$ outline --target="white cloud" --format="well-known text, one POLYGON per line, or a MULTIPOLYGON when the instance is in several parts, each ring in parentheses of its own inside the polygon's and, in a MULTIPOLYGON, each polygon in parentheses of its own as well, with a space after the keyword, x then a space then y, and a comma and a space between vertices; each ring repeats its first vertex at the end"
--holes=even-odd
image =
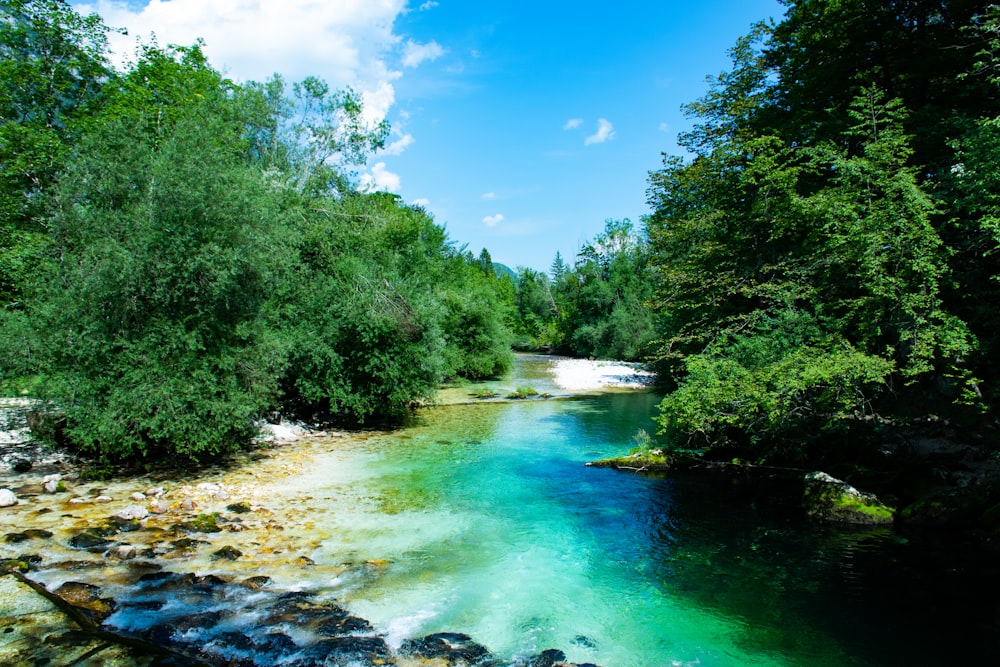
POLYGON ((125 0, 96 0, 74 7, 82 14, 98 11, 108 25, 128 28, 130 36, 110 35, 111 45, 122 62, 134 54, 137 38, 147 41, 153 32, 161 45, 172 44, 191 45, 200 37, 205 39, 205 53, 213 65, 238 81, 265 80, 277 71, 289 81, 297 81, 311 74, 323 78, 335 89, 351 86, 360 92, 371 109, 366 109, 366 117, 380 121, 394 102, 393 80, 400 76, 395 64, 400 37, 394 33, 394 22, 406 8, 407 0, 221 0, 152 0, 143 8, 131 8, 125 0))
POLYGON ((665 122, 661 122, 659 125, 659 131, 664 132, 669 132, 670 128, 669 124, 665 122))
POLYGON ((400 189, 401 184, 399 175, 387 170, 384 162, 378 162, 371 168, 370 173, 362 174, 359 180, 360 189, 364 191, 373 192, 385 192, 398 193, 400 189))
POLYGON ((411 201, 412 205, 419 206, 425 208, 430 207, 430 200, 426 198, 418 198, 411 201))
POLYGON ((504 220, 504 216, 498 213, 498 214, 492 216, 488 216, 484 217, 482 221, 486 226, 491 227, 495 227, 496 225, 504 220))
POLYGON ((490 191, 492 192, 487 192, 481 195, 481 198, 485 200, 491 200, 496 199, 496 195, 495 192, 490 191))
POLYGON ((440 5, 439 3, 433 0, 427 0, 419 6, 419 11, 426 11, 434 8, 440 5))
POLYGON ((584 145, 601 144, 615 137, 615 132, 612 123, 606 119, 602 118, 598 120, 598 128, 595 134, 589 136, 584 140, 584 145))
POLYGON ((579 118, 572 118, 565 123, 563 127, 564 130, 571 130, 579 128, 583 123, 583 119, 579 118))
POLYGON ((412 134, 406 133, 398 139, 387 146, 381 151, 382 154, 393 155, 400 155, 415 141, 412 134))
POLYGON ((445 51, 436 41, 432 41, 425 44, 420 44, 411 40, 407 40, 404 49, 404 53, 402 61, 403 66, 412 68, 416 67, 425 61, 432 61, 443 55, 445 51))

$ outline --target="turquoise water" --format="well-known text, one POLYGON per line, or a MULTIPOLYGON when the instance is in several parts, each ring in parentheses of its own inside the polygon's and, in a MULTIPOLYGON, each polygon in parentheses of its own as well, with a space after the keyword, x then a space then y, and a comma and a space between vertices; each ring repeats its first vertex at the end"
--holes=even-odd
MULTIPOLYGON (((362 485, 370 504, 337 520, 337 534, 316 552, 318 562, 354 560, 388 561, 375 581, 344 583, 347 603, 398 642, 409 636, 447 630, 466 632, 504 657, 532 654, 549 647, 561 647, 572 661, 624 667, 662 665, 800 664, 801 655, 790 655, 773 636, 755 640, 750 620, 677 589, 693 568, 697 576, 733 576, 715 571, 702 544, 686 544, 674 513, 671 482, 584 467, 586 461, 626 451, 636 428, 647 427, 657 399, 650 393, 619 394, 574 400, 445 407, 428 412, 406 431, 368 441, 367 478, 362 485)), ((845 664, 838 644, 797 617, 789 619, 794 627, 774 629, 779 635, 791 630, 812 652, 810 664, 845 664)))
POLYGON ((638 427, 649 430, 658 398, 649 392, 625 392, 562 400, 446 406, 425 411, 408 428, 359 441, 325 490, 333 497, 351 497, 323 518, 325 539, 313 555, 319 563, 370 562, 367 573, 327 582, 354 612, 368 619, 396 645, 409 637, 442 631, 465 632, 507 660, 557 646, 573 661, 615 667, 698 665, 824 665, 963 664, 996 647, 994 641, 962 637, 976 628, 941 617, 922 628, 911 603, 927 604, 928 597, 913 585, 934 571, 898 574, 913 547, 886 529, 865 531, 831 530, 804 524, 796 507, 771 489, 714 479, 659 479, 585 467, 586 461, 626 452, 638 427))

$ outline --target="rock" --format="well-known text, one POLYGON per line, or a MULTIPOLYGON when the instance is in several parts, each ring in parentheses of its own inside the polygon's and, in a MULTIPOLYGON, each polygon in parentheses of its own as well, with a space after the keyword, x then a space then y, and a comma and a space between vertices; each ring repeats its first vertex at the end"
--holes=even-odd
POLYGON ((219 491, 215 492, 213 496, 215 499, 224 501, 230 498, 229 494, 225 491, 220 489, 219 491))
POLYGON ((113 498, 109 496, 105 495, 100 495, 95 498, 95 502, 102 503, 108 503, 113 501, 113 498))
POLYGON ((101 588, 81 582, 70 581, 65 583, 53 592, 74 606, 86 611, 99 622, 107 618, 116 609, 114 600, 100 597, 101 588))
POLYGON ((272 581, 270 577, 262 575, 250 577, 240 582, 240 585, 251 590, 256 591, 260 590, 272 581))
POLYGON ((87 550, 102 550, 109 547, 115 543, 89 529, 77 534, 70 538, 69 542, 69 546, 76 549, 87 550))
POLYGON ((248 513, 252 511, 251 505, 245 501, 229 504, 226 508, 227 510, 236 514, 241 514, 248 513))
POLYGON ((18 504, 18 500, 14 492, 9 489, 4 488, 0 490, 0 507, 6 507, 15 506, 18 504))
POLYGON ((163 514, 168 511, 168 507, 158 499, 154 499, 149 505, 148 508, 149 512, 153 514, 163 514))
POLYGON ((306 648, 304 652, 309 664, 336 664, 387 664, 391 659, 391 652, 385 640, 380 637, 348 636, 324 639, 306 648))
POLYGON ((462 663, 475 665, 485 661, 490 658, 490 653, 485 647, 472 641, 469 636, 461 633, 444 632, 429 635, 419 639, 411 639, 404 642, 401 647, 401 651, 404 655, 408 655, 427 660, 442 659, 448 664, 462 663))
POLYGON ((120 545, 108 551, 107 556, 119 560, 124 561, 133 559, 138 556, 138 551, 136 547, 132 545, 120 545))
POLYGON ((190 521, 180 523, 178 527, 185 531, 192 532, 214 533, 222 530, 217 524, 218 517, 217 513, 203 513, 198 515, 190 521))
POLYGON ((33 539, 47 539, 52 537, 53 533, 47 530, 41 529, 26 529, 23 533, 33 539))
POLYGON ((850 485, 823 472, 813 472, 805 476, 804 506, 809 517, 817 520, 852 524, 879 525, 893 524, 894 510, 884 505, 872 494, 861 492, 850 485))
POLYGON ((88 501, 84 498, 80 497, 75 497, 69 500, 69 504, 76 505, 84 504, 88 501))
POLYGON ((131 505, 113 515, 116 517, 127 521, 140 520, 147 518, 149 514, 148 510, 141 506, 135 505, 131 505))
POLYGON ((43 479, 42 483, 43 489, 47 494, 52 494, 66 490, 65 484, 63 483, 59 474, 54 474, 52 475, 46 475, 43 479))
POLYGON ((181 550, 185 551, 197 549, 199 545, 205 544, 209 544, 209 542, 192 538, 182 538, 171 543, 171 547, 175 550, 181 550))
POLYGON ((205 482, 197 485, 196 489, 212 494, 216 493, 222 489, 218 485, 211 483, 205 482))
POLYGON ((553 667, 559 663, 565 663, 566 659, 566 655, 563 651, 556 649, 548 649, 529 660, 526 667, 553 667))
POLYGON ((235 548, 229 545, 227 545, 211 554, 212 560, 230 560, 234 561, 239 559, 244 554, 235 548))
POLYGON ((19 458, 14 460, 12 467, 15 472, 22 473, 29 471, 33 465, 32 461, 23 458, 19 458))
POLYGON ((161 487, 153 487, 145 490, 145 496, 149 497, 153 497, 157 498, 165 494, 165 490, 161 487))
POLYGON ((181 508, 186 511, 193 511, 198 507, 196 502, 191 499, 187 498, 181 502, 181 508))
POLYGON ((145 494, 137 492, 135 492, 130 495, 130 499, 136 502, 143 502, 146 498, 145 494))

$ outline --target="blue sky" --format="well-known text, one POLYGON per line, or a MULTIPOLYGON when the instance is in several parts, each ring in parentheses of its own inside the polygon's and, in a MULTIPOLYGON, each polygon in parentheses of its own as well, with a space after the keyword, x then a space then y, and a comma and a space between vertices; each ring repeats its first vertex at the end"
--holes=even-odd
POLYGON ((677 154, 676 134, 690 125, 679 108, 706 91, 705 77, 728 68, 728 49, 759 20, 783 15, 779 0, 652 0, 594 3, 552 1, 394 0, 102 0, 72 3, 81 11, 98 11, 110 25, 128 27, 130 35, 111 43, 123 55, 134 50, 135 39, 155 33, 160 43, 188 44, 202 36, 211 62, 237 80, 263 79, 277 71, 292 81, 314 73, 337 87, 349 85, 363 93, 371 119, 387 118, 394 129, 386 150, 372 158, 360 178, 368 187, 396 192, 406 201, 424 206, 457 242, 477 254, 485 246, 498 263, 547 270, 557 250, 570 262, 582 244, 601 231, 607 218, 629 218, 636 222, 649 211, 645 203, 646 174, 660 164, 662 152, 677 154))

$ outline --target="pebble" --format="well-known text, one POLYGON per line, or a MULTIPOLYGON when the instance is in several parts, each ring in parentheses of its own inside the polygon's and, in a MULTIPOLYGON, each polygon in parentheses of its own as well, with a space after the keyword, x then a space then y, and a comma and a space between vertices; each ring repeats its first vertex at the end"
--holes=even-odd
POLYGON ((165 490, 161 487, 151 487, 144 492, 147 497, 155 497, 157 498, 165 494, 165 490))
POLYGON ((70 499, 69 503, 75 505, 83 504, 87 502, 88 501, 84 498, 80 497, 75 497, 71 499, 70 499))
POLYGON ((18 504, 17 496, 9 489, 3 488, 5 489, 0 489, 0 507, 5 507, 14 506, 18 504))
POLYGON ((130 495, 130 499, 136 502, 143 502, 146 498, 145 494, 137 492, 135 492, 130 495))
POLYGON ((95 502, 104 503, 112 502, 113 498, 109 496, 103 495, 102 495, 95 498, 95 502))
POLYGON ((197 503, 190 499, 185 499, 181 504, 181 508, 186 511, 191 511, 197 509, 197 503))
POLYGON ((157 499, 155 499, 148 505, 149 512, 153 514, 163 514, 168 511, 168 507, 161 502, 157 499))

